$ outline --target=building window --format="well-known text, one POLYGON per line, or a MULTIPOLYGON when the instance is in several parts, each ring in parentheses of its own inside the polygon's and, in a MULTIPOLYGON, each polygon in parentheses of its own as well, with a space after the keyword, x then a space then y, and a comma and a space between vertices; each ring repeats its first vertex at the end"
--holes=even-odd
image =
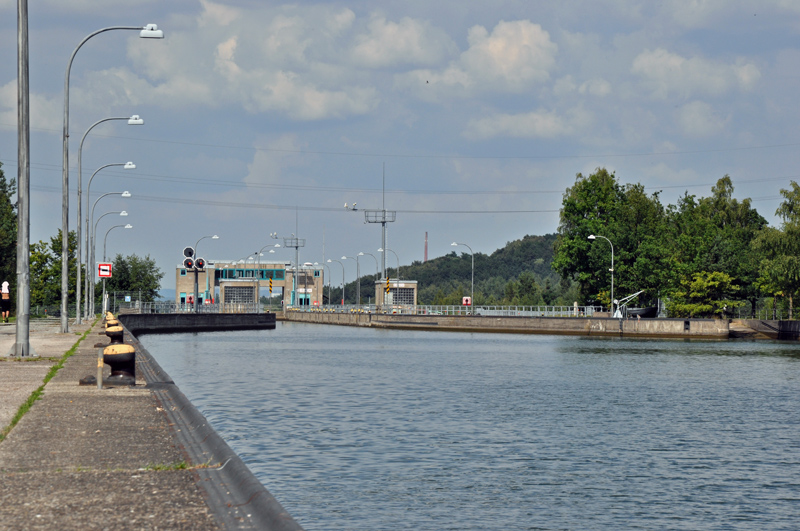
POLYGON ((185 304, 186 302, 186 294, 185 292, 181 292, 180 295, 180 304, 185 304))
POLYGON ((180 276, 186 276, 186 269, 181 269, 180 272, 180 276))
POLYGON ((315 270, 314 273, 314 277, 316 278, 320 277, 320 272, 319 270, 315 270))

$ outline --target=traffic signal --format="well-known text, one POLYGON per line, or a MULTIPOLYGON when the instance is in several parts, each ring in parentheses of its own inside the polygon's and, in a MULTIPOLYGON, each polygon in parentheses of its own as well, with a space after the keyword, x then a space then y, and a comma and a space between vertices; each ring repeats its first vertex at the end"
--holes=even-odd
POLYGON ((184 268, 189 269, 193 269, 195 265, 194 260, 190 257, 186 257, 183 262, 183 264, 184 268))
POLYGON ((200 270, 204 269, 205 265, 205 260, 202 258, 197 258, 195 262, 195 267, 200 270))
POLYGON ((184 256, 190 258, 194 256, 194 249, 191 247, 185 247, 183 251, 184 256))
POLYGON ((390 293, 390 280, 387 276, 386 282, 385 291, 387 294, 390 293))

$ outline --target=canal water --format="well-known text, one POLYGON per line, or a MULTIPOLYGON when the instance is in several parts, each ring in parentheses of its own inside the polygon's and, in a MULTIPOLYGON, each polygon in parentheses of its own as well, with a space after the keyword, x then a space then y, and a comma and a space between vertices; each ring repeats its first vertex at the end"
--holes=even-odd
POLYGON ((663 529, 734 529, 787 530, 800 528, 800 347, 797 343, 618 339, 556 336, 394 331, 279 322, 276 330, 142 336, 143 344, 284 507, 308 530, 663 529))

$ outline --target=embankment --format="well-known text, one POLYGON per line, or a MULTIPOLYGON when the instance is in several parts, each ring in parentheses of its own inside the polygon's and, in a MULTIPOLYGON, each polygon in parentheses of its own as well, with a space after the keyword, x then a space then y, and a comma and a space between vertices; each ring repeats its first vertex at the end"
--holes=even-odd
POLYGON ((312 323, 399 329, 497 333, 549 334, 599 336, 673 338, 703 338, 716 339, 729 337, 729 320, 711 319, 631 319, 567 317, 517 317, 420 315, 311 312, 290 312, 281 315, 283 320, 312 323))

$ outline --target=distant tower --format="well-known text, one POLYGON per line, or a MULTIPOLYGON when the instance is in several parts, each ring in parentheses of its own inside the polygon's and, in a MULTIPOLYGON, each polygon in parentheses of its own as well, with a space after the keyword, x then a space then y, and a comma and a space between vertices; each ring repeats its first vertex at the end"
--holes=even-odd
POLYGON ((424 257, 424 262, 427 262, 428 258, 428 234, 426 230, 425 237, 424 257))

